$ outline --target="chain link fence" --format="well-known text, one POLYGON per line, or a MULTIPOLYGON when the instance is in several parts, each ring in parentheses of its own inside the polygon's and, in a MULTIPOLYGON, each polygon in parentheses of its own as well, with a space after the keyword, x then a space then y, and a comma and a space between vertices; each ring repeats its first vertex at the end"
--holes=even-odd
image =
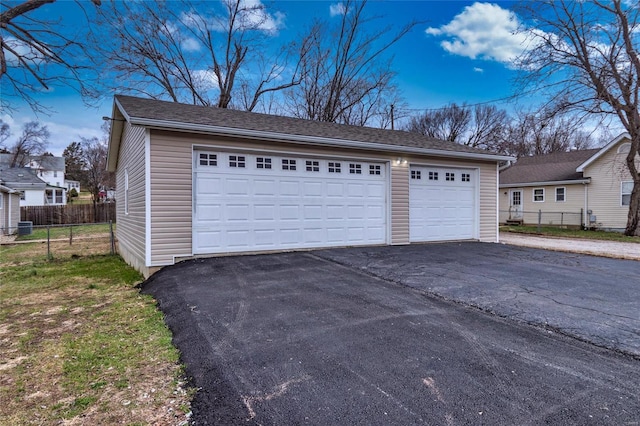
POLYGON ((50 260, 57 258, 69 258, 97 254, 115 254, 117 250, 115 235, 115 229, 116 225, 112 223, 79 224, 34 226, 29 222, 20 222, 18 228, 5 229, 5 234, 0 236, 0 256, 16 255, 20 253, 27 253, 50 260))
POLYGON ((500 223, 518 223, 522 225, 555 226, 569 228, 583 228, 583 212, 549 212, 540 210, 536 211, 523 211, 516 214, 512 211, 504 210, 499 211, 500 219, 500 223))

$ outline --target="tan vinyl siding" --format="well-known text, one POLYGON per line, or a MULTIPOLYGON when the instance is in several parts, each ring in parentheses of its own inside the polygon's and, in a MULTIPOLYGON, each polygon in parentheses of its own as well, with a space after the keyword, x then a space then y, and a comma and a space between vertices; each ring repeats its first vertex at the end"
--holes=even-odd
POLYGON ((174 264, 174 258, 184 258, 192 256, 192 169, 194 148, 231 149, 284 152, 293 152, 297 154, 354 158, 363 158, 388 162, 391 166, 391 216, 390 220, 391 244, 409 244, 409 165, 414 159, 419 163, 478 169, 481 181, 479 206, 480 212, 478 236, 483 241, 497 241, 496 213, 496 163, 458 160, 454 161, 430 157, 405 158, 409 163, 402 165, 393 165, 398 155, 365 150, 356 150, 295 145, 224 137, 209 137, 205 135, 190 135, 182 133, 152 130, 150 147, 151 213, 151 266, 174 264))
POLYGON ((192 254, 192 152, 191 141, 168 136, 152 132, 152 139, 150 153, 151 171, 150 175, 151 189, 151 265, 165 265, 174 263, 174 256, 187 257, 192 254))
POLYGON ((146 274, 145 243, 146 245, 145 164, 145 127, 132 126, 127 123, 124 128, 121 147, 119 153, 116 178, 116 200, 117 222, 116 232, 119 245, 119 252, 126 261, 137 269, 146 274), (128 213, 125 213, 125 170, 128 174, 129 191, 128 198, 128 213))
POLYGON ((409 169, 408 165, 393 165, 392 161, 391 174, 391 244, 409 244, 409 169))
MULTIPOLYGON (((618 154, 617 151, 620 144, 628 141, 623 139, 621 143, 613 147, 584 170, 584 176, 592 178, 588 190, 589 208, 596 217, 596 223, 603 228, 614 229, 625 229, 627 221, 629 208, 621 205, 621 182, 633 180, 626 165, 625 158, 627 154, 618 154)), ((640 160, 636 162, 640 165, 640 160)))
POLYGON ((585 189, 584 184, 580 183, 576 184, 546 185, 532 187, 510 188, 500 188, 500 223, 504 223, 509 218, 510 196, 512 190, 522 190, 522 203, 523 219, 526 224, 537 224, 538 218, 538 212, 542 210, 542 219, 541 223, 547 225, 580 225, 584 222, 582 214, 584 207, 584 193, 585 189), (556 188, 560 187, 565 188, 565 202, 556 202, 556 188), (544 189, 544 202, 534 202, 534 189, 544 189))
POLYGON ((485 242, 498 242, 497 217, 497 183, 497 168, 495 163, 485 164, 479 164, 479 177, 480 181, 479 196, 479 240, 485 242))

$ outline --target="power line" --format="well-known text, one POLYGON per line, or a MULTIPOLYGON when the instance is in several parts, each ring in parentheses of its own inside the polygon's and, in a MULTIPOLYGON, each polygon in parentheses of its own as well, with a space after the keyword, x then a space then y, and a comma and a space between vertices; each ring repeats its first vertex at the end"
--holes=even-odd
MULTIPOLYGON (((458 106, 473 107, 478 106, 495 103, 500 103, 516 99, 521 97, 532 93, 538 91, 534 89, 521 93, 491 100, 469 104, 463 104, 458 106)), ((397 108, 406 111, 425 112, 428 111, 437 111, 444 110, 450 108, 451 103, 449 106, 440 107, 436 108, 397 108)))

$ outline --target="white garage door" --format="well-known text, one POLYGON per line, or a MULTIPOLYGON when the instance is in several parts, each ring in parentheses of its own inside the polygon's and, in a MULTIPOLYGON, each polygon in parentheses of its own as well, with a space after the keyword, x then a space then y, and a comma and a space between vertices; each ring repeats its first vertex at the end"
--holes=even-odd
POLYGON ((386 216, 387 172, 385 164, 365 161, 264 154, 259 155, 229 152, 194 151, 194 191, 193 252, 198 254, 376 244, 386 243, 387 236, 386 216))
POLYGON ((410 171, 410 242, 454 240, 476 238, 477 220, 476 194, 477 180, 477 172, 472 169, 462 169, 439 167, 417 166, 411 166, 410 171))

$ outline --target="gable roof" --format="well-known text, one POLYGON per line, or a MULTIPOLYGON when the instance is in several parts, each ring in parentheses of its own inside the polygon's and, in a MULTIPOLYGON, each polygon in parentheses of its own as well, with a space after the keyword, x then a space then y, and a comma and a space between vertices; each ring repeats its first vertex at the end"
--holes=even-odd
POLYGON ((212 107, 184 104, 120 95, 114 97, 114 111, 109 153, 109 169, 114 170, 122 129, 122 119, 133 125, 162 129, 244 137, 254 139, 292 142, 327 146, 360 148, 382 150, 394 152, 409 152, 465 158, 473 158, 494 161, 504 161, 512 158, 487 151, 404 131, 372 128, 331 123, 212 107))
POLYGON ((576 171, 577 167, 586 161, 601 149, 589 149, 566 152, 562 152, 526 157, 521 157, 516 163, 500 172, 500 186, 511 186, 525 184, 562 183, 575 183, 588 182, 588 179, 584 179, 582 172, 576 171))
POLYGON ((587 159, 575 169, 579 172, 583 172, 585 168, 594 162, 606 153, 620 142, 624 140, 630 140, 630 133, 622 133, 602 148, 593 156, 587 159))
MULTIPOLYGON (((39 167, 45 171, 65 171, 65 161, 64 157, 48 156, 29 156, 27 164, 25 167, 27 167, 31 161, 35 162, 39 167)), ((0 154, 0 169, 8 169, 11 165, 13 158, 13 154, 0 154)))
POLYGON ((5 185, 17 190, 24 189, 44 189, 48 186, 46 182, 41 179, 37 176, 35 171, 29 168, 8 168, 6 169, 0 170, 0 180, 5 185))

